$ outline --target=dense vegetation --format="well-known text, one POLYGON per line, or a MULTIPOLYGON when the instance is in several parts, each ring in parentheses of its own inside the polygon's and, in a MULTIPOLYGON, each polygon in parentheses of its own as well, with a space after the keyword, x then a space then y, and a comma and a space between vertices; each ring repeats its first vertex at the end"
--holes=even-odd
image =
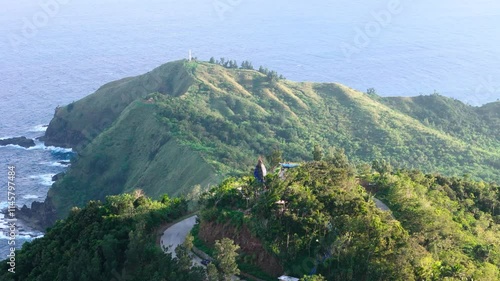
POLYGON ((263 68, 256 72, 248 61, 239 66, 235 61, 214 62, 180 61, 169 63, 141 76, 128 78, 105 85, 92 95, 67 107, 59 108, 47 131, 47 140, 55 144, 72 145, 79 153, 66 176, 53 187, 49 194, 59 217, 64 217, 73 205, 81 206, 88 201, 141 188, 150 196, 157 197, 164 193, 175 195, 188 193, 198 184, 202 190, 227 175, 240 175, 254 164, 255 155, 266 155, 275 150, 282 151, 285 160, 302 161, 312 159, 310 151, 315 147, 325 155, 333 154, 329 149, 334 146, 342 148, 351 160, 358 165, 377 159, 384 159, 393 166, 440 173, 452 176, 470 175, 475 179, 500 182, 500 152, 498 102, 478 108, 436 95, 412 99, 380 98, 371 91, 368 95, 335 83, 301 83, 280 79, 278 74, 263 68))
POLYGON ((441 176, 427 175, 417 171, 398 170, 394 173, 387 172, 368 174, 362 179, 354 177, 350 168, 337 157, 321 162, 306 163, 302 167, 288 171, 284 180, 275 174, 268 176, 265 186, 257 182, 252 177, 230 178, 208 192, 203 199, 205 206, 201 221, 217 222, 224 225, 229 222, 232 227, 247 227, 265 244, 267 252, 278 258, 290 275, 301 276, 315 272, 320 273, 329 280, 498 280, 500 276, 500 189, 498 185, 472 181, 467 178, 449 178, 441 176), (388 203, 393 213, 377 209, 373 200, 360 183, 369 187, 388 203))
MULTIPOLYGON (((214 57, 210 58, 209 63, 213 64, 217 64, 226 68, 233 69, 238 69, 238 64, 236 60, 226 60, 223 56, 220 60, 216 60, 214 57)), ((279 79, 282 80, 286 78, 282 75, 278 75, 276 71, 260 66, 258 70, 261 73, 267 76, 268 80, 272 81, 274 80, 275 81, 279 79)), ((240 69, 254 70, 253 64, 249 61, 243 61, 241 64, 240 69)))
MULTIPOLYGON (((140 192, 107 197, 104 203, 92 201, 82 209, 74 208, 66 220, 57 222, 44 237, 24 245, 22 250, 16 252, 16 274, 9 273, 5 262, 0 266, 3 271, 0 280, 113 280, 117 281, 126 280, 228 280, 230 276, 239 272, 235 260, 242 266, 241 271, 255 271, 261 265, 248 245, 236 245, 229 239, 259 242, 270 257, 279 261, 279 273, 304 277, 300 280, 481 280, 488 281, 500 279, 500 188, 498 184, 474 181, 469 177, 449 177, 427 174, 413 170, 394 169, 385 161, 375 161, 372 166, 366 166, 362 175, 356 176, 355 169, 341 150, 325 156, 316 148, 312 154, 321 161, 307 162, 282 174, 275 170, 267 176, 265 183, 258 182, 253 176, 230 177, 198 198, 201 205, 201 224, 237 229, 233 234, 237 236, 249 229, 251 237, 225 237, 223 231, 216 231, 222 235, 209 252, 215 257, 215 263, 207 268, 193 267, 189 253, 194 240, 189 236, 184 244, 176 249, 176 259, 164 253, 155 242, 159 227, 186 214, 189 201, 182 199, 171 199, 166 195, 159 201, 151 200, 140 192), (376 206, 373 195, 383 200, 391 210, 383 211, 376 206)), ((197 241, 205 238, 195 231, 197 241)))
MULTIPOLYGON (((248 231, 271 258, 278 261, 278 270, 297 276, 319 274, 307 280, 343 280, 500 280, 500 101, 476 108, 436 94, 411 98, 380 98, 372 88, 365 94, 334 83, 299 83, 286 80, 275 72, 262 67, 255 71, 251 63, 212 59, 210 63, 179 61, 164 65, 146 74, 109 83, 87 98, 57 109, 46 135, 47 144, 73 146, 77 152, 70 169, 48 192, 59 218, 69 217, 53 225, 44 237, 26 245, 16 253, 16 275, 9 274, 5 262, 0 280, 204 280, 205 271, 191 265, 187 244, 177 249, 177 259, 164 254, 155 243, 156 229, 162 224, 178 218, 187 212, 188 201, 164 197, 158 202, 138 193, 119 194, 141 188, 149 196, 196 194, 228 175, 232 176, 202 196, 202 221, 248 231), (266 156, 270 170, 283 160, 303 161, 314 160, 287 172, 284 179, 271 172, 264 185, 245 175, 254 166, 257 154, 266 156), (375 206, 373 195, 385 202, 392 211, 386 213, 375 206)), ((229 259, 217 261, 208 271, 211 280, 227 278, 238 271, 233 262, 237 260, 244 270, 259 267, 259 260, 243 244, 238 258, 234 253, 238 246, 234 248, 229 259)))
POLYGON ((172 259, 170 255, 166 255, 156 243, 157 228, 161 225, 180 217, 187 213, 187 201, 180 199, 170 199, 165 195, 161 201, 154 201, 138 193, 109 196, 105 203, 92 201, 83 209, 74 208, 66 220, 57 222, 43 237, 30 243, 24 243, 22 250, 16 251, 16 266, 15 273, 7 272, 8 264, 2 261, 0 280, 35 281, 71 280, 92 281, 134 281, 155 280, 160 281, 203 280, 205 274, 203 269, 197 267, 191 268, 190 259, 187 267, 180 258, 172 259))
MULTIPOLYGON (((500 102, 496 102, 488 104, 479 108, 468 106, 457 100, 434 93, 429 96, 421 96, 408 98, 403 98, 387 97, 380 100, 395 109, 422 122, 424 125, 432 127, 458 138, 465 140, 472 145, 483 146, 498 150, 500 138, 500 102)), ((498 169, 500 168, 498 161, 494 167, 498 169)))
POLYGON ((396 173, 377 176, 373 179, 377 184, 378 194, 392 210, 395 217, 411 235, 415 255, 420 255, 427 265, 419 270, 420 276, 430 279, 438 280, 446 278, 484 280, 500 280, 500 185, 473 181, 469 178, 450 178, 439 175, 427 175, 417 171, 397 171, 396 173))

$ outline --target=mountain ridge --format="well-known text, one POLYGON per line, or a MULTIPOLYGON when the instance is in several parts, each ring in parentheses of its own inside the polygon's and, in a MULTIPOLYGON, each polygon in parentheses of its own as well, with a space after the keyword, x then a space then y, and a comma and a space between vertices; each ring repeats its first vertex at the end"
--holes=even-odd
MULTIPOLYGON (((64 217, 71 206, 142 187, 147 194, 154 197, 161 193, 188 194, 195 188, 204 190, 223 176, 243 173, 253 166, 257 155, 266 155, 275 150, 280 150, 289 161, 311 160, 313 147, 319 145, 325 154, 334 153, 333 147, 342 149, 357 164, 383 159, 398 167, 415 168, 452 175, 470 174, 476 178, 499 182, 500 144, 494 132, 497 124, 487 126, 476 134, 481 141, 473 143, 465 131, 454 131, 445 126, 447 120, 433 116, 431 123, 422 116, 426 105, 423 101, 416 112, 407 110, 408 100, 400 101, 396 98, 384 98, 359 92, 338 83, 293 82, 254 70, 228 68, 212 63, 182 60, 165 64, 145 74, 108 83, 88 97, 58 109, 47 130, 46 139, 47 144, 73 147, 79 153, 68 173, 54 185, 49 194, 60 218, 64 217), (139 171, 149 171, 152 181, 140 181, 139 171), (132 158, 125 157, 123 152, 143 151, 144 155, 135 154, 132 158), (190 181, 185 171, 195 171, 189 175, 200 182, 190 181), (172 158, 174 151, 183 151, 179 158, 172 158), (196 160, 173 164, 183 158, 196 160), (63 194, 73 199, 65 200, 63 194)), ((486 118, 466 122, 475 126, 486 120, 496 120, 494 103, 475 108, 453 100, 457 107, 481 112, 486 118)), ((442 99, 447 106, 450 100, 437 95, 429 98, 413 98, 427 100, 442 99)))

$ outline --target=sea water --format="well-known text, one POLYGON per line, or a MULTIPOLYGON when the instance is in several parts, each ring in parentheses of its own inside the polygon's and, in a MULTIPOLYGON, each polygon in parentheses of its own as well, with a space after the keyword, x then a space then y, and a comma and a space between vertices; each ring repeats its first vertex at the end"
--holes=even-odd
MULTIPOLYGON (((163 63, 187 57, 189 51, 207 61, 210 57, 252 61, 254 66, 264 65, 290 79, 300 81, 339 82, 362 91, 372 87, 382 96, 410 96, 438 92, 473 105, 479 105, 497 100, 500 95, 500 2, 493 0, 416 0, 340 0, 336 1, 232 0, 92 0, 84 1, 68 0, 14 1, 0 0, 0 105, 0 138, 19 136, 34 138, 42 135, 56 108, 89 95, 106 82, 129 76, 139 75, 163 63)), ((69 151, 48 147, 38 142, 36 147, 28 149, 12 146, 0 147, 0 207, 7 207, 7 164, 16 165, 18 194, 16 204, 20 206, 36 201, 43 201, 50 186, 52 176, 66 169, 61 161, 70 157, 69 151)), ((19 236, 19 243, 40 236, 40 232, 25 230, 19 236)), ((0 257, 7 249, 7 241, 0 230, 0 257)), ((0 228, 5 229, 4 220, 0 219, 0 228)))

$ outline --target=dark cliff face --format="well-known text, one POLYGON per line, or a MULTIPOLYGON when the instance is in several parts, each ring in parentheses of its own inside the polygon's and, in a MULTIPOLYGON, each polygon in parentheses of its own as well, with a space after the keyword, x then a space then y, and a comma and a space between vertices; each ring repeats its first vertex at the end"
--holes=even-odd
POLYGON ((54 208, 50 197, 47 197, 44 202, 33 202, 30 209, 25 205, 20 209, 16 213, 17 217, 24 222, 30 227, 35 229, 44 230, 54 224, 57 218, 56 213, 54 208))
POLYGON ((60 117, 58 117, 57 113, 51 121, 49 126, 46 131, 45 135, 42 139, 45 143, 46 146, 52 146, 68 148, 74 148, 76 149, 79 144, 86 144, 88 141, 84 134, 81 132, 70 128, 67 121, 60 117))

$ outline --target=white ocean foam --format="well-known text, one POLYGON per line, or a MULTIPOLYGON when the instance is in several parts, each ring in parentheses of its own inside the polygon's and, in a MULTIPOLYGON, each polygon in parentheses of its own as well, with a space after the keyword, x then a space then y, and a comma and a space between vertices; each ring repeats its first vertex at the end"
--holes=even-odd
POLYGON ((35 199, 39 198, 39 196, 30 194, 26 195, 23 195, 22 198, 25 199, 35 199))
POLYGON ((56 174, 43 174, 39 175, 34 175, 29 177, 32 179, 40 180, 38 181, 43 185, 47 186, 51 186, 54 182, 53 180, 52 182, 52 177, 56 174))
POLYGON ((35 139, 35 146, 29 148, 26 150, 42 150, 46 149, 46 147, 43 142, 39 141, 35 139))
POLYGON ((42 125, 33 126, 35 127, 31 128, 30 132, 45 132, 47 129, 47 125, 45 124, 40 124, 42 125))
MULTIPOLYGON (((40 238, 44 236, 44 234, 40 232, 23 232, 19 233, 16 233, 15 239, 19 239, 31 241, 34 239, 40 238)), ((10 230, 7 228, 5 229, 2 230, 4 231, 0 231, 0 239, 10 239, 8 231, 10 230)))
MULTIPOLYGON (((40 238, 44 236, 44 233, 40 231, 35 230, 25 227, 21 221, 16 221, 16 235, 15 237, 16 239, 32 241, 33 239, 40 238)), ((4 214, 0 214, 0 240, 3 239, 9 239, 9 234, 10 228, 9 221, 4 218, 5 216, 4 214)))
POLYGON ((32 232, 29 232, 25 233, 21 233, 15 237, 17 238, 15 239, 20 239, 32 241, 34 239, 43 237, 45 235, 38 233, 32 232))
MULTIPOLYGON (((0 210, 2 210, 8 207, 8 203, 7 201, 3 201, 1 202, 0 203, 0 210)), ((4 215, 2 214, 0 214, 0 215, 4 215)), ((1 216, 0 218, 2 218, 1 216)))
POLYGON ((60 160, 62 161, 50 162, 42 162, 38 163, 41 165, 45 165, 55 167, 62 167, 66 168, 66 167, 70 166, 70 162, 68 161, 60 160))
POLYGON ((8 144, 9 145, 1 146, 0 147, 9 147, 22 149, 26 150, 26 148, 18 145, 8 144))
POLYGON ((35 140, 35 146, 33 147, 28 148, 28 150, 48 150, 59 153, 73 153, 73 152, 72 148, 66 148, 51 146, 44 146, 46 145, 42 142, 35 140))
POLYGON ((59 147, 50 146, 46 147, 46 149, 56 152, 65 153, 73 153, 73 149, 71 148, 65 148, 59 147))

